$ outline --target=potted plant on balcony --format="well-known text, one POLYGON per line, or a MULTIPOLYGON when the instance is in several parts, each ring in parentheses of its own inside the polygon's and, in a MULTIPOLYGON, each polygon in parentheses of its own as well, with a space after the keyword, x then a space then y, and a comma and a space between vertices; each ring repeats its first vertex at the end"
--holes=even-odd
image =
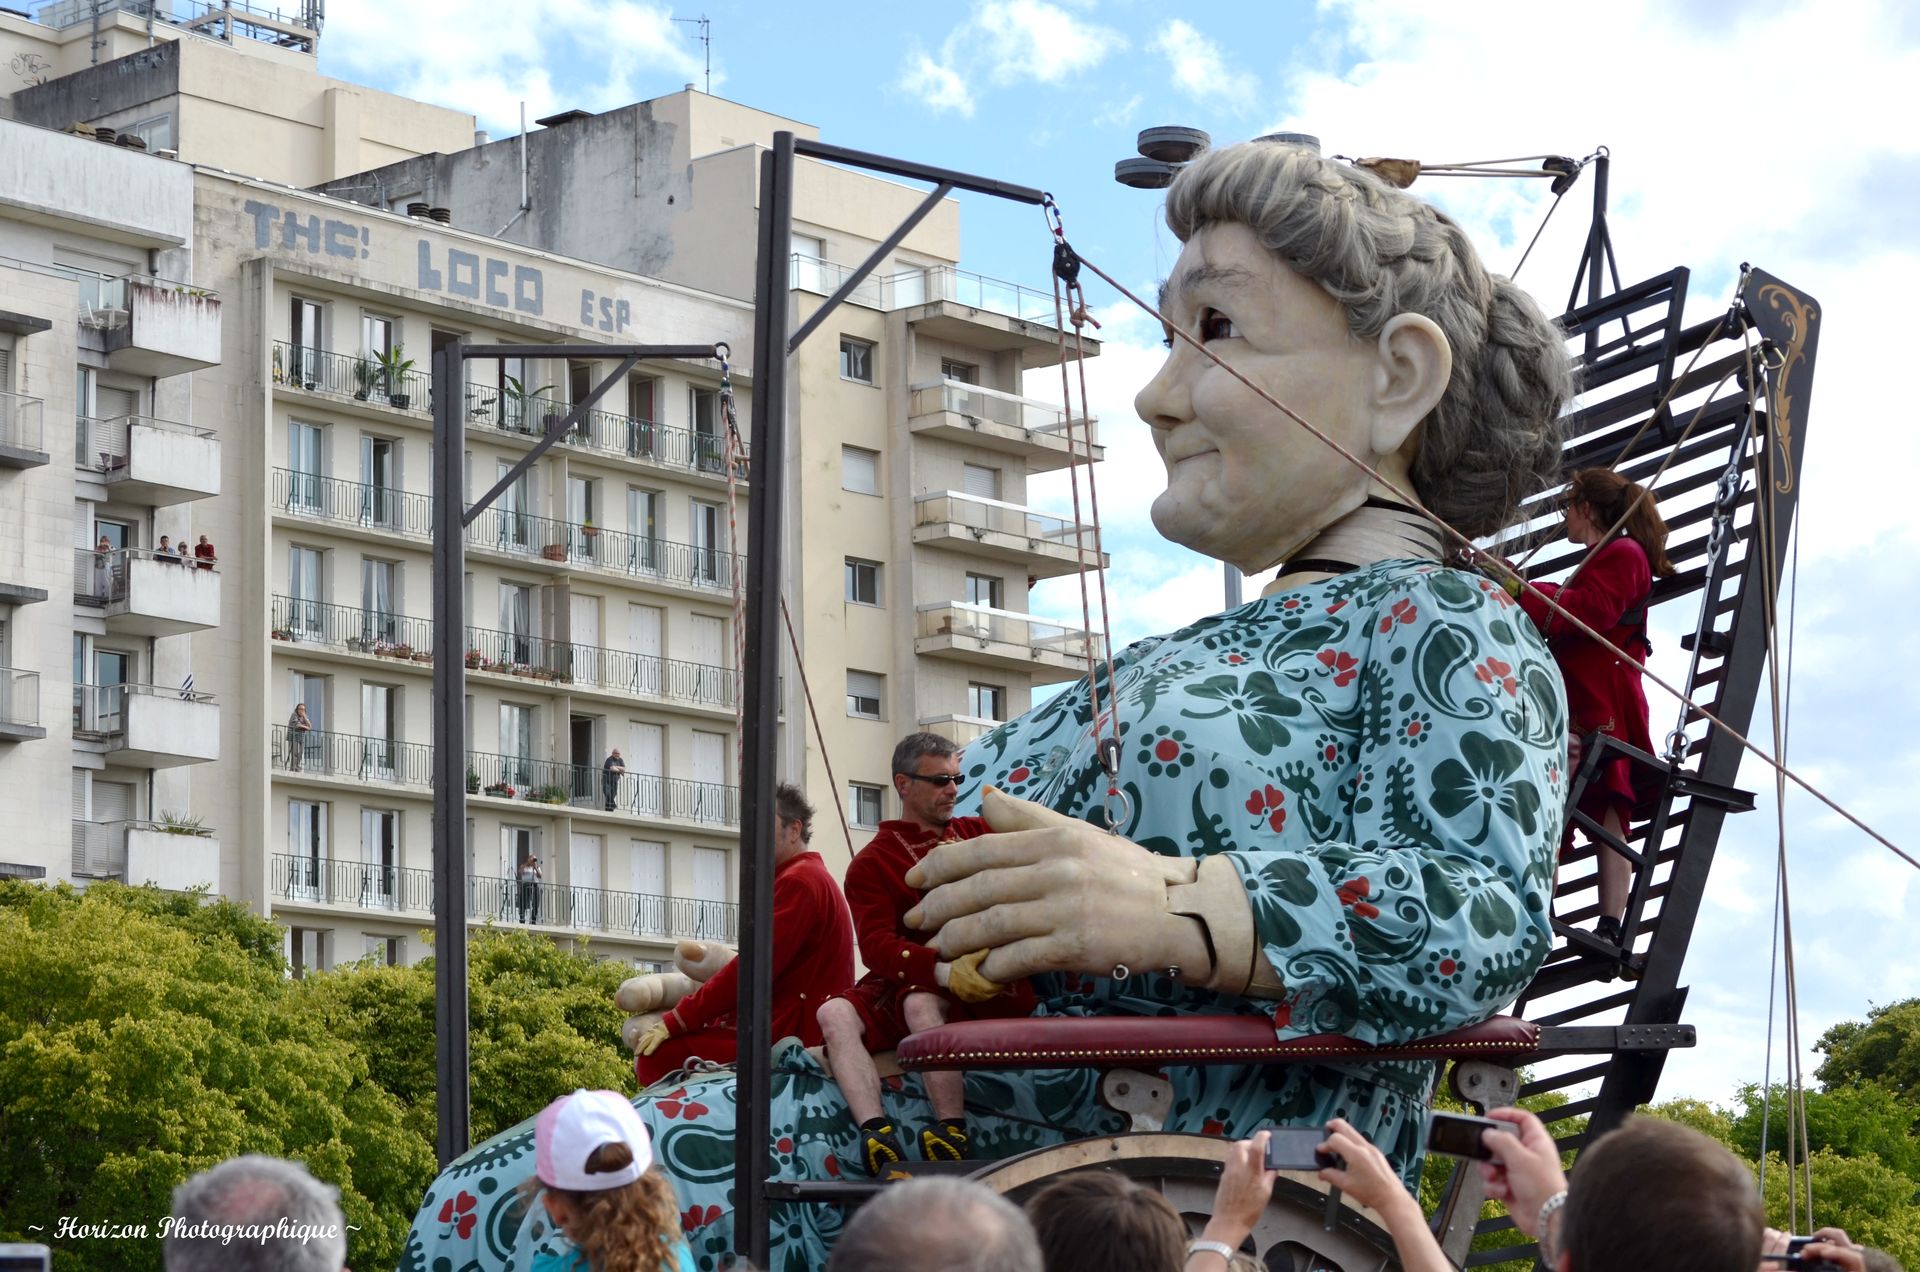
POLYGON ((589 517, 580 527, 580 533, 586 538, 590 540, 597 538, 601 531, 589 517))
POLYGON ((433 659, 432 651, 428 650, 419 650, 412 653, 412 660, 418 663, 431 663, 433 659))
POLYGON ((286 378, 283 361, 282 350, 276 346, 272 352, 272 375, 273 383, 278 384, 284 383, 286 378))
POLYGON ((379 367, 374 361, 365 357, 357 358, 353 366, 353 375, 357 387, 353 395, 356 400, 366 401, 379 378, 379 367))
POLYGON ((481 793, 481 782, 477 771, 470 767, 466 770, 465 779, 465 785, 466 793, 470 795, 481 793))
POLYGON ((209 833, 204 828, 202 818, 175 814, 170 811, 162 811, 158 828, 162 833, 187 836, 206 837, 209 833))
POLYGON ((556 784, 551 784, 540 788, 538 795, 538 802, 553 805, 561 805, 568 802, 568 793, 564 786, 556 784))
POLYGON ((388 403, 397 409, 404 410, 409 408, 410 396, 406 378, 414 366, 414 360, 404 357, 404 345, 396 344, 389 350, 377 356, 380 380, 388 403))
POLYGON ((272 639, 280 641, 291 641, 291 634, 289 630, 285 628, 274 628, 271 633, 272 639))
POLYGON ((386 651, 390 657, 402 660, 410 659, 413 655, 412 646, 403 642, 388 646, 386 651))
POLYGON ((511 799, 515 798, 517 793, 514 787, 505 781, 498 781, 485 786, 485 795, 511 799))
POLYGON ((480 650, 476 649, 468 649, 464 659, 464 664, 468 670, 481 669, 485 660, 480 650))
POLYGON ((544 546, 542 550, 543 558, 551 561, 564 562, 567 557, 567 549, 565 543, 555 542, 544 546))
POLYGON ((499 399, 501 407, 500 426, 504 429, 525 433, 540 431, 534 415, 536 408, 551 405, 542 395, 552 390, 552 385, 530 389, 517 377, 507 376, 499 399))

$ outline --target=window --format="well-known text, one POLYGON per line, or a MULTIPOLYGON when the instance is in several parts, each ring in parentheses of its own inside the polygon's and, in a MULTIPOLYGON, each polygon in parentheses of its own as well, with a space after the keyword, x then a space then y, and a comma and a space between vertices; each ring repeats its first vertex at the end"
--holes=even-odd
POLYGON ((661 438, 656 411, 658 381, 651 377, 635 375, 629 377, 627 384, 627 453, 634 458, 657 458, 660 453, 661 438))
POLYGON ((710 586, 731 586, 731 562, 727 555, 725 511, 720 505, 690 499, 691 537, 693 582, 710 586))
POLYGON ((575 559, 599 560, 599 536, 601 528, 597 523, 601 518, 599 482, 592 479, 570 476, 566 479, 567 531, 570 556, 575 559))
POLYGON ((660 492, 629 487, 628 493, 628 537, 625 541, 626 559, 624 563, 629 572, 656 573, 660 567, 661 554, 659 542, 663 513, 663 497, 660 492))
POLYGON ((357 512, 360 524, 391 530, 403 528, 399 518, 402 496, 399 472, 399 443, 392 440, 362 435, 361 440, 361 490, 357 512))
POLYGON ((289 927, 288 960, 291 978, 301 980, 308 971, 327 971, 333 964, 333 933, 329 930, 289 927))
POLYGON ((502 703, 500 707, 500 737, 503 776, 509 784, 519 787, 529 786, 532 781, 531 746, 533 709, 525 705, 502 703))
POLYGON ((290 382, 305 388, 315 388, 320 375, 320 355, 324 347, 323 332, 323 307, 320 302, 294 296, 291 301, 289 343, 292 348, 292 362, 286 369, 290 382))
POLYGON ((405 962, 405 938, 395 937, 365 936, 365 956, 377 965, 388 966, 403 966, 405 962))
POLYGON ((877 828, 882 818, 882 787, 856 782, 848 784, 848 809, 851 822, 863 828, 877 828))
POLYGON ((694 466, 703 472, 716 473, 722 471, 724 450, 720 432, 719 394, 716 389, 695 386, 690 388, 690 416, 694 450, 694 466))
POLYGON ((1000 470, 994 467, 963 463, 963 493, 982 499, 999 500, 1001 496, 1000 470))
POLYGON ((322 426, 290 421, 288 437, 288 479, 285 504, 291 511, 313 515, 326 515, 323 503, 324 467, 324 432, 322 426))
POLYGON ((846 601, 853 603, 877 606, 881 605, 881 563, 855 558, 845 558, 846 601))
POLYGON ((396 810, 362 809, 360 903, 365 906, 393 909, 398 903, 399 842, 401 815, 396 810))
POLYGON ((884 676, 873 673, 849 669, 847 673, 847 715, 854 717, 877 720, 883 719, 882 710, 882 700, 884 696, 884 676))
POLYGON ((376 359, 390 355, 394 347, 394 323, 390 318, 373 315, 363 315, 363 350, 365 358, 376 359))
POLYGON ((1002 609, 1003 593, 1003 582, 999 577, 968 573, 966 577, 965 599, 968 603, 995 609, 1002 609))
POLYGON ((879 452, 849 445, 842 445, 843 489, 856 493, 878 495, 878 468, 879 452))
POLYGON ((941 376, 945 379, 971 385, 978 385, 978 366, 944 357, 941 361, 941 376))
POLYGON ((146 143, 146 149, 150 152, 174 148, 173 120, 169 113, 150 117, 122 126, 117 130, 120 136, 136 136, 146 143))
POLYGON ((322 885, 330 881, 325 878, 328 806, 324 803, 290 800, 288 804, 287 896, 297 899, 321 899, 322 885))
POLYGON ((968 686, 968 714, 976 718, 997 721, 1005 721, 1006 689, 1002 686, 971 682, 968 686))
POLYGON ((873 365, 874 344, 843 335, 840 341, 840 373, 842 378, 866 384, 874 384, 873 365))
POLYGON ((320 550, 295 545, 289 547, 288 592, 290 603, 286 629, 290 638, 296 640, 320 640, 325 634, 328 608, 323 585, 324 553, 320 550))
POLYGON ((500 586, 501 631, 504 635, 498 657, 515 666, 524 667, 532 662, 532 641, 535 636, 533 621, 533 590, 531 586, 502 582, 500 586))
POLYGON ((362 558, 362 607, 360 639, 365 643, 361 652, 378 652, 378 644, 395 645, 401 642, 401 617, 398 611, 399 584, 397 563, 368 558, 362 558))

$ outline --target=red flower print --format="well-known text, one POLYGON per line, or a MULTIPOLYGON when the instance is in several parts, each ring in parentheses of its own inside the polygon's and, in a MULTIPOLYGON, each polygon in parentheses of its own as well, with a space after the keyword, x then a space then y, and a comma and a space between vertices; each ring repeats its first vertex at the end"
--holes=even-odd
POLYGON ((777 1140, 775 1146, 777 1151, 784 1154, 792 1152, 794 1147, 793 1140, 789 1137, 784 1136, 777 1140))
POLYGON ((1201 1134, 1211 1136, 1224 1136, 1227 1129, 1225 1123, 1216 1119, 1206 1119, 1203 1123, 1201 1134))
POLYGON ((826 1158, 825 1165, 825 1169, 827 1174, 834 1177, 839 1177, 840 1173, 840 1169, 837 1160, 834 1156, 830 1155, 826 1158))
POLYGON ((1458 964, 1454 959, 1446 958, 1439 963, 1439 971, 1444 976, 1450 976, 1454 975, 1458 968, 1458 964))
POLYGON ((1334 683, 1336 687, 1344 687, 1353 680, 1356 674, 1357 660, 1351 654, 1329 650, 1322 650, 1316 656, 1317 660, 1329 670, 1334 672, 1334 683))
POLYGON ((1023 783, 1032 775, 1029 767, 1023 765, 1011 771, 1006 778, 1009 783, 1023 783))
POLYGON ((1343 598, 1328 606, 1325 612, 1330 615, 1335 614, 1347 604, 1347 600, 1343 598))
POLYGON ((1274 1023, 1277 1028, 1284 1028, 1290 1025, 1291 1021, 1292 1003, 1283 1001, 1277 1004, 1274 1013, 1274 1023))
POLYGON ((1154 754, 1156 758, 1164 762, 1169 762, 1177 758, 1180 753, 1180 745, 1170 738, 1164 738, 1155 743, 1154 754))
POLYGON ((1246 802, 1247 811, 1257 818, 1264 816, 1271 829, 1276 832, 1283 830, 1286 819, 1286 812, 1284 808, 1285 791, 1268 784, 1264 789, 1252 792, 1246 802))
POLYGON ((1282 603, 1281 608, 1288 610, 1298 609, 1301 604, 1300 598, 1294 597, 1288 597, 1282 603))
POLYGON ((720 1218, 722 1212, 718 1206, 703 1207, 695 1205, 681 1215, 682 1228, 688 1231, 711 1224, 720 1218))
POLYGON ((1404 599, 1395 603, 1391 611, 1394 618, 1401 624, 1409 624, 1416 620, 1417 614, 1417 608, 1410 599, 1404 599))
POLYGON ((1232 665, 1239 665, 1246 662, 1245 656, 1237 652, 1235 653, 1229 653, 1226 658, 1226 662, 1232 665))
POLYGON ((708 1107, 697 1102, 691 1102, 685 1105, 684 1114, 689 1120, 704 1116, 710 1112, 708 1107))
POLYGON ((1418 737, 1422 731, 1422 722, 1418 719, 1413 719, 1408 722, 1407 727, 1407 733, 1409 737, 1418 737))
POLYGON ((1496 685, 1510 695, 1517 695, 1517 681, 1511 674, 1512 666, 1501 660, 1490 657, 1476 668, 1475 673, 1477 679, 1484 684, 1496 685))
POLYGON ((459 1238, 463 1240, 469 1237, 477 1223, 478 1216, 474 1212, 477 1205, 477 1198, 463 1190, 458 1193, 456 1198, 447 1200, 440 1209, 438 1217, 442 1224, 452 1224, 459 1238))
POLYGON ((1337 890, 1337 895, 1343 907, 1351 908, 1356 917, 1370 919, 1379 917, 1379 908, 1363 899, 1370 895, 1370 882, 1364 875, 1341 884, 1337 890))

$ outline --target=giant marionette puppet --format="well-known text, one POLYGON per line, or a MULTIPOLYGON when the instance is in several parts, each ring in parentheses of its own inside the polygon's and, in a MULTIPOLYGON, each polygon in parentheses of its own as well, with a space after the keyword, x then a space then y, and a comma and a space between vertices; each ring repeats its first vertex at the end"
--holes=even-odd
MULTIPOLYGON (((1231 369, 1176 336, 1167 363, 1135 400, 1168 469, 1152 518, 1165 537, 1253 573, 1279 569, 1259 599, 1126 649, 1099 674, 1101 721, 1086 682, 969 746, 962 760, 969 791, 998 833, 935 849, 909 880, 927 891, 917 916, 944 959, 988 950, 978 972, 997 983, 1035 976, 1043 1014, 1260 1013, 1282 1038, 1330 1032, 1381 1045, 1437 1034, 1491 1017, 1526 985, 1550 948, 1548 905, 1564 795, 1567 736, 1562 682, 1535 630, 1497 584, 1441 565, 1442 538, 1383 486, 1263 400, 1233 373, 1278 399, 1462 533, 1488 534, 1558 472, 1557 414, 1570 385, 1562 336, 1519 289, 1490 275, 1446 216, 1368 174, 1292 145, 1255 142, 1207 153, 1181 173, 1168 193, 1167 220, 1185 246, 1164 290, 1166 319, 1231 369), (1099 740, 1118 733, 1124 809, 1110 834, 1099 740)), ((1170 1130, 1240 1137, 1267 1123, 1315 1125, 1344 1116, 1413 1178, 1434 1069, 1426 1061, 1174 1069, 1170 1130)), ((517 1218, 509 1194, 532 1171, 532 1133, 523 1126, 484 1145, 437 1179, 416 1219, 403 1267, 423 1271, 526 1266, 538 1207, 517 1218)), ((725 1072, 657 1086, 635 1100, 677 1189, 696 1259, 716 1269, 732 1247, 734 1080, 725 1072)), ((992 1158, 1125 1125, 1096 1099, 1094 1070, 969 1075, 974 1155, 992 1158)), ((776 1055, 772 1117, 779 1169, 787 1178, 834 1179, 855 1161, 855 1128, 830 1077, 797 1043, 776 1055)), ((841 1219, 832 1206, 775 1208, 775 1268, 820 1267, 841 1219)), ((914 1127, 930 1117, 915 1077, 888 1097, 893 1118, 914 1127)))

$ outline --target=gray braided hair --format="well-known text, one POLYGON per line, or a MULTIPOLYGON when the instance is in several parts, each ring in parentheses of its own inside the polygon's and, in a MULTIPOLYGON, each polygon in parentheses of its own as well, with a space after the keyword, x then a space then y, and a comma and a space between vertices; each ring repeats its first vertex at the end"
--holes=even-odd
POLYGON ((1561 462, 1558 414, 1574 387, 1563 334, 1518 286, 1488 273, 1457 224, 1438 210, 1361 170, 1285 143, 1249 142, 1208 152, 1182 171, 1168 192, 1168 225, 1183 242, 1211 224, 1243 223, 1288 266, 1325 289, 1345 309, 1351 332, 1370 341, 1399 313, 1418 313, 1432 320, 1447 337, 1453 353, 1453 374, 1441 400, 1422 424, 1412 474, 1417 493, 1430 510, 1467 535, 1490 535, 1510 522, 1521 501, 1559 479, 1561 462))

